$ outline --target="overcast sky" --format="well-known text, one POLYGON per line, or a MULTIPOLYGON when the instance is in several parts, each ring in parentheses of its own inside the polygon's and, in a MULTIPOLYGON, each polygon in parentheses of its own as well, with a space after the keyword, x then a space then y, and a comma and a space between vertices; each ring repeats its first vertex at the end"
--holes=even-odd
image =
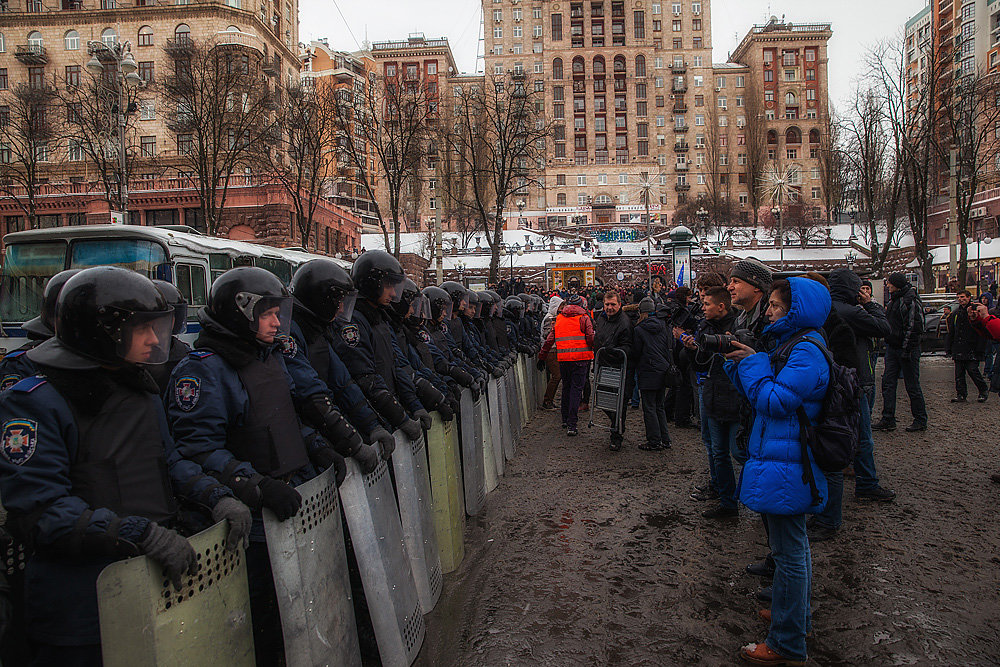
MULTIPOLYGON (((850 93, 866 48, 882 39, 899 34, 906 20, 925 6, 925 0, 842 0, 836 2, 805 2, 801 0, 708 0, 712 8, 714 62, 724 62, 752 24, 765 22, 772 14, 791 22, 831 22, 834 34, 829 46, 830 95, 835 105, 840 106, 850 93)), ((479 46, 481 3, 477 0, 300 0, 300 39, 305 42, 326 36, 333 48, 350 51, 357 50, 366 38, 370 41, 404 39, 412 32, 423 32, 427 38, 448 37, 459 68, 464 72, 476 71, 479 46)), ((670 0, 662 0, 666 8, 670 0)))

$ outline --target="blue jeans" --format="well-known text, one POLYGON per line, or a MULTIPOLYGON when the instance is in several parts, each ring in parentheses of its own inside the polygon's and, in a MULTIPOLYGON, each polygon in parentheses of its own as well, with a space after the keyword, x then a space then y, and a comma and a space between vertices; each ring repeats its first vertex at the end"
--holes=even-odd
POLYGON ((712 456, 717 483, 716 489, 720 496, 720 503, 723 507, 732 508, 737 507, 736 496, 737 490, 731 452, 735 447, 738 422, 722 421, 709 417, 708 421, 712 450, 712 456))
MULTIPOLYGON (((874 461, 874 444, 871 427, 871 409, 874 403, 874 388, 865 390, 860 406, 860 423, 859 450, 854 462, 856 478, 855 493, 874 489, 879 484, 874 461)), ((822 513, 817 516, 817 522, 828 528, 837 529, 842 525, 842 512, 844 481, 843 472, 823 472, 827 481, 829 498, 826 507, 822 513)))
POLYGON ((718 487, 716 469, 712 449, 712 440, 709 428, 708 419, 704 404, 703 395, 703 387, 699 384, 698 392, 700 423, 700 429, 702 441, 705 448, 709 466, 710 480, 711 488, 718 492, 718 487))
POLYGON ((635 383, 633 391, 631 396, 630 403, 631 407, 636 408, 640 407, 640 391, 637 383, 635 383))
POLYGON ((769 541, 776 567, 773 579, 770 628, 766 641, 767 646, 785 658, 803 661, 807 660, 806 635, 811 629, 810 603, 812 578, 810 549, 806 529, 806 518, 804 514, 790 515, 777 515, 769 514, 764 516, 769 528, 769 541))

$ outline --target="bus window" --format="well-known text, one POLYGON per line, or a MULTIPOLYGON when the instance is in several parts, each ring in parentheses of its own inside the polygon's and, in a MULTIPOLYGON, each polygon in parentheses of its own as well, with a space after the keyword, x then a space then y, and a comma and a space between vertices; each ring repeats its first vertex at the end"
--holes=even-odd
POLYGON ((260 257, 256 259, 256 266, 267 270, 279 278, 283 284, 287 285, 290 282, 292 273, 291 266, 288 262, 280 259, 264 257, 260 257))
POLYGON ((220 276, 227 271, 232 268, 232 260, 229 255, 221 253, 211 253, 209 256, 209 265, 211 273, 212 283, 220 276))
POLYGON ((113 265, 133 270, 151 278, 153 277, 157 266, 167 261, 166 253, 163 247, 154 242, 137 239, 123 239, 106 238, 91 240, 77 240, 72 242, 70 268, 86 268, 96 266, 113 265))
POLYGON ((6 249, 2 282, 0 282, 0 323, 21 323, 38 315, 45 284, 49 278, 64 269, 66 258, 66 243, 23 243, 9 245, 6 249))
POLYGON ((175 268, 176 280, 176 286, 188 304, 188 320, 196 320, 198 310, 207 304, 207 296, 206 273, 204 267, 198 265, 184 264, 177 264, 175 268))

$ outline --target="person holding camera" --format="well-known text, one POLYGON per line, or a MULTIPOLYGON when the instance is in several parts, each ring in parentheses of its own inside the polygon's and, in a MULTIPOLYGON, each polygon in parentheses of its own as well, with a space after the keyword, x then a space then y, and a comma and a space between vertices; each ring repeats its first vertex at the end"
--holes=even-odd
POLYGON ((975 310, 970 291, 964 289, 957 292, 958 308, 948 317, 948 324, 951 335, 951 347, 955 370, 956 397, 951 399, 951 403, 963 403, 967 401, 968 390, 965 376, 968 374, 978 390, 978 402, 983 403, 989 398, 989 386, 979 369, 979 363, 983 358, 987 340, 977 333, 970 319, 970 309, 975 310))
POLYGON ((705 376, 702 385, 702 406, 711 446, 709 465, 712 483, 719 499, 718 505, 703 512, 703 517, 710 519, 734 518, 738 516, 735 475, 731 455, 735 457, 737 428, 739 424, 739 394, 724 369, 725 360, 720 353, 730 352, 736 316, 731 311, 731 296, 725 287, 710 287, 703 293, 702 302, 705 319, 699 323, 695 336, 684 334, 680 340, 691 353, 693 369, 705 376))
POLYGON ((637 362, 636 383, 639 389, 646 433, 646 443, 638 446, 640 450, 653 451, 671 448, 671 443, 667 429, 667 420, 665 402, 668 375, 673 370, 671 340, 661 319, 653 315, 655 308, 653 300, 647 296, 639 303, 639 319, 634 331, 632 352, 637 362))
POLYGON ((806 635, 810 631, 811 561, 805 514, 822 511, 827 495, 826 481, 806 446, 808 460, 804 460, 798 409, 802 408, 811 422, 818 421, 831 375, 821 331, 831 309, 830 292, 821 284, 803 277, 778 280, 771 287, 766 314, 770 322, 762 332, 774 343, 766 354, 743 343, 734 340, 724 368, 739 392, 747 398, 756 413, 739 489, 741 503, 764 516, 768 529, 775 567, 771 607, 760 614, 771 626, 765 642, 743 646, 740 657, 755 664, 802 664, 807 660, 806 635), (805 479, 805 466, 811 466, 819 501, 814 500, 812 489, 805 479), (785 365, 774 366, 782 358, 785 365))

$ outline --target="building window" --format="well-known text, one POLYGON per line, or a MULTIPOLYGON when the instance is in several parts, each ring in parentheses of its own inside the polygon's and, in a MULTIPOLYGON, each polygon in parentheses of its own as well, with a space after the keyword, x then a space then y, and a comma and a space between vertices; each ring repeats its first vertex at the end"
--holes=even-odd
POLYGON ((140 140, 141 157, 154 157, 156 154, 156 136, 142 136, 140 140))
POLYGON ((523 30, 521 26, 517 25, 516 24, 513 28, 513 37, 516 38, 522 38, 523 36, 523 30))
POLYGON ((796 74, 794 69, 786 69, 784 71, 785 81, 796 81, 796 74))
POLYGON ((701 19, 694 19, 692 22, 692 29, 696 31, 698 31, 702 30, 702 23, 701 19))
POLYGON ((682 21, 678 20, 673 20, 672 23, 672 31, 675 32, 681 32, 682 28, 682 21))
POLYGON ((645 39, 645 34, 644 11, 634 11, 634 37, 637 39, 645 39))
POLYGON ((553 62, 553 78, 559 80, 563 79, 563 61, 557 57, 553 62))
POLYGON ((140 120, 155 120, 155 100, 150 99, 140 101, 140 120))
POLYGON ((70 138, 68 141, 67 154, 69 161, 83 161, 83 153, 82 146, 79 140, 70 138))
POLYGON ((815 74, 815 69, 807 69, 805 79, 808 81, 814 81, 816 77, 815 74))
POLYGON ((65 66, 65 78, 66 86, 74 88, 80 86, 80 75, 81 69, 79 65, 65 66))
POLYGON ((498 27, 494 27, 493 33, 494 39, 502 39, 503 35, 503 30, 502 26, 496 26, 498 27))
POLYGON ((557 206, 566 206, 566 193, 558 193, 556 199, 557 206))
POLYGON ((580 186, 586 186, 587 184, 587 179, 586 175, 578 175, 577 178, 577 185, 580 186))
POLYGON ((814 89, 807 89, 806 94, 806 99, 809 100, 814 101, 816 98, 816 90, 814 89))
POLYGON ((137 43, 140 47, 153 45, 153 31, 151 27, 147 26, 144 26, 139 30, 137 43))
MULTIPOLYGON (((101 40, 107 47, 112 47, 118 44, 118 36, 116 32, 113 28, 106 28, 101 35, 101 40)), ((114 0, 102 0, 102 2, 110 2, 114 5, 114 0)))
POLYGON ((39 162, 47 162, 49 158, 49 154, 48 147, 46 143, 40 143, 35 145, 35 160, 39 162))
POLYGON ((66 50, 78 50, 80 47, 80 40, 79 33, 75 30, 68 30, 64 36, 64 44, 66 50))
POLYGON ((551 14, 551 35, 553 41, 562 41, 562 14, 551 14))
POLYGON ((764 73, 764 81, 767 82, 773 82, 773 70, 765 70, 764 73))
POLYGON ((189 134, 177 134, 177 146, 178 154, 185 155, 190 153, 193 149, 193 135, 189 134))
MULTIPOLYGON (((44 87, 44 67, 28 67, 28 79, 29 87, 35 89, 39 89, 44 87)), ((5 86, 0 86, 0 88, 6 88, 6 84, 5 86)))
POLYGON ((436 198, 434 197, 430 197, 429 200, 429 209, 431 210, 435 210, 437 209, 436 198))
POLYGON ((138 75, 145 83, 152 83, 154 80, 154 61, 144 61, 138 63, 138 75))

